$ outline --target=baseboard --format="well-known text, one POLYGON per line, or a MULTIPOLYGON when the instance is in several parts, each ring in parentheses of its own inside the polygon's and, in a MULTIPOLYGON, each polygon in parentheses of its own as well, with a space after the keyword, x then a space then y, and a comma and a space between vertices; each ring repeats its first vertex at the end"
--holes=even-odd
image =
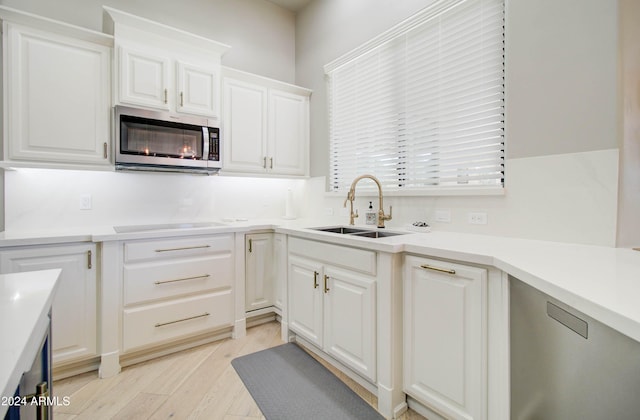
POLYGON ((52 371, 53 382, 59 380, 78 375, 89 372, 98 370, 100 363, 100 357, 93 357, 88 359, 78 361, 70 363, 65 363, 61 365, 54 364, 52 371))
POLYGON ((124 367, 184 350, 202 345, 207 344, 227 338, 231 338, 233 328, 229 327, 224 329, 206 333, 165 344, 121 355, 120 358, 120 365, 124 367))

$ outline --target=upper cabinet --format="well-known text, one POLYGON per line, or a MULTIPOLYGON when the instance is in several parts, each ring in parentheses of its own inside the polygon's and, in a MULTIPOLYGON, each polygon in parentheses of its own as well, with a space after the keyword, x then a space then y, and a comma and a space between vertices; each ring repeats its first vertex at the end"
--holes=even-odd
POLYGON ((106 14, 106 30, 114 35, 115 49, 115 65, 114 104, 139 106, 183 114, 192 114, 206 117, 216 120, 220 119, 220 58, 229 47, 223 44, 174 28, 104 6, 106 14))
POLYGON ((94 166, 110 165, 110 75, 112 38, 106 35, 20 13, 8 8, 0 8, 3 30, 4 109, 3 114, 4 166, 39 166, 48 164, 76 167, 85 165, 94 166))
POLYGON ((227 172, 303 176, 308 174, 309 138, 309 104, 310 90, 254 75, 223 67, 223 125, 224 159, 223 170, 227 172))

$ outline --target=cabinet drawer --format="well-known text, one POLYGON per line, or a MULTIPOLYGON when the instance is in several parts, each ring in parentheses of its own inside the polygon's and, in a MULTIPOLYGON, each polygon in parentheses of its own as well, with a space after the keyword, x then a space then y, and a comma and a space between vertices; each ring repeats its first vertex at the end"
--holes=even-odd
POLYGON ((371 275, 376 275, 376 253, 372 251, 342 246, 292 237, 288 240, 289 253, 329 263, 333 266, 341 267, 371 275))
POLYGON ((149 260, 157 260, 162 259, 211 254, 221 252, 230 252, 233 248, 233 239, 232 235, 217 235, 215 236, 199 236, 184 238, 169 238, 158 240, 134 242, 127 242, 124 246, 124 261, 127 262, 149 260))
POLYGON ((125 309, 123 315, 123 338, 122 342, 123 352, 140 347, 156 344, 184 336, 195 334, 211 329, 232 325, 233 316, 233 305, 232 292, 230 289, 214 293, 136 308, 125 309))
POLYGON ((137 303, 146 302, 223 288, 230 288, 232 284, 233 266, 232 252, 227 252, 213 255, 175 260, 163 261, 125 265, 123 272, 123 302, 125 306, 137 303))

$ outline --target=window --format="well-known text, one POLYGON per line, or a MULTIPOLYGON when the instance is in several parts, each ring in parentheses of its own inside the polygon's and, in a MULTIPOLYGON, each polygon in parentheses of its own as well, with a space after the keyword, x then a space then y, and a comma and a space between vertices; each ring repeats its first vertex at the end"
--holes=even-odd
POLYGON ((367 173, 377 177, 386 191, 401 191, 408 192, 449 189, 472 190, 478 187, 502 187, 504 182, 504 0, 440 0, 421 12, 354 51, 325 66, 328 81, 330 134, 330 191, 346 191, 357 176, 367 173))

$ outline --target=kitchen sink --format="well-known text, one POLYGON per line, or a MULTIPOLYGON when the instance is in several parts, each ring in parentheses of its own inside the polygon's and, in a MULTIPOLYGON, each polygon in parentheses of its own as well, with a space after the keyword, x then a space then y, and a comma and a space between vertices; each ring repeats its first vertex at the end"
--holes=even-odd
POLYGON ((190 229, 197 228, 203 228, 219 226, 223 226, 223 223, 211 222, 199 222, 195 223, 175 223, 163 224, 141 225, 114 226, 115 233, 127 233, 144 232, 160 230, 190 229))
POLYGON ((361 233, 368 232, 368 230, 362 229, 353 228, 340 226, 335 226, 337 227, 328 227, 316 228, 312 228, 313 230, 317 230, 325 232, 335 233, 342 234, 348 234, 361 233))
POLYGON ((375 238, 381 238, 394 236, 406 234, 402 232, 394 232, 379 230, 366 229, 349 227, 341 226, 333 226, 331 227, 322 227, 312 228, 310 229, 324 232, 341 234, 360 237, 375 238))
POLYGON ((381 231, 366 231, 364 232, 354 233, 351 235, 356 236, 372 238, 379 238, 395 236, 399 235, 403 235, 404 233, 397 232, 381 231))

